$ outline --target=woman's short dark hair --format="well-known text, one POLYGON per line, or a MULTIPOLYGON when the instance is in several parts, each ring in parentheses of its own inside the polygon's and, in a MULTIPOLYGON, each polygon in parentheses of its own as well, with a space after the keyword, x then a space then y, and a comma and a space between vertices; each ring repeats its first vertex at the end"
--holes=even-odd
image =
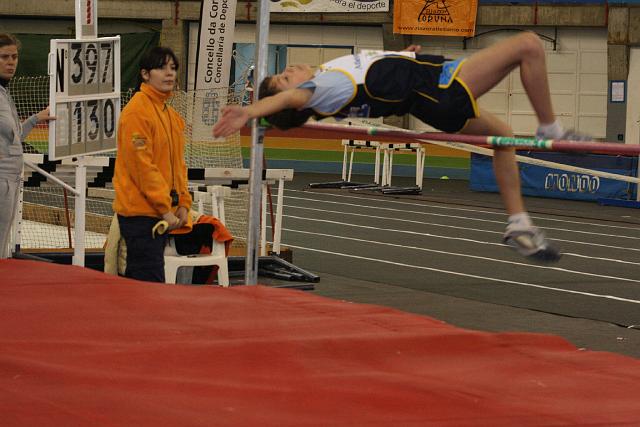
MULTIPOLYGON (((179 66, 178 60, 174 52, 170 48, 158 46, 147 50, 140 59, 139 64, 139 71, 145 70, 149 71, 155 69, 160 69, 171 60, 172 60, 175 65, 175 69, 177 70, 179 66)), ((141 76, 138 74, 138 84, 136 90, 139 90, 142 80, 141 76)))
POLYGON ((177 70, 179 66, 179 62, 175 54, 170 48, 158 46, 147 50, 139 62, 139 70, 145 70, 160 69, 171 59, 174 63, 177 70))
MULTIPOLYGON (((271 125, 281 130, 285 130, 302 126, 315 113, 310 109, 299 110, 292 108, 288 108, 263 118, 271 125)), ((272 96, 280 92, 272 85, 273 76, 267 76, 262 82, 259 87, 259 98, 262 99, 272 96)))
POLYGON ((279 92, 272 83, 273 81, 273 76, 268 76, 264 78, 259 87, 259 91, 258 92, 260 99, 271 96, 275 95, 279 92))
POLYGON ((7 33, 0 33, 0 49, 1 47, 10 46, 14 46, 14 45, 18 48, 22 47, 21 46, 20 42, 14 35, 7 33))

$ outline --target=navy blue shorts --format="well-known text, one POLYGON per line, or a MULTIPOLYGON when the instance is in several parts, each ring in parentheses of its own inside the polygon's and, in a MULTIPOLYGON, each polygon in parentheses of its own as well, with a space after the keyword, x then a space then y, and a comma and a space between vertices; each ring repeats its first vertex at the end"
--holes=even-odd
POLYGON ((439 130, 450 133, 456 133, 463 129, 469 119, 477 117, 474 107, 474 102, 472 97, 458 80, 454 80, 447 89, 440 89, 437 104, 428 99, 422 98, 417 99, 410 109, 409 113, 425 123, 439 130))
POLYGON ((368 102, 371 107, 372 117, 409 114, 437 129, 451 133, 460 131, 470 118, 477 117, 474 98, 456 76, 462 61, 446 61, 441 57, 420 55, 416 59, 399 56, 386 58, 375 62, 367 72, 364 90, 366 97, 360 90, 356 102, 361 103, 368 102))

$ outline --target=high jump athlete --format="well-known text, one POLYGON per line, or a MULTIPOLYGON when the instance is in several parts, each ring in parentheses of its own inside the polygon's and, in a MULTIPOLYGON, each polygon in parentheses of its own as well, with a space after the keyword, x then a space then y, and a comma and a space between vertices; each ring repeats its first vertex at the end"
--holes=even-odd
MULTIPOLYGON (((441 56, 419 54, 420 46, 413 45, 401 52, 367 51, 338 58, 321 65, 316 72, 307 64, 290 65, 282 73, 266 77, 260 85, 258 101, 247 106, 227 105, 213 129, 214 137, 228 136, 240 129, 252 118, 265 118, 271 125, 283 129, 301 126, 311 117, 375 117, 410 114, 443 132, 513 137, 511 127, 492 114, 479 108, 476 100, 494 87, 514 69, 520 66, 520 78, 539 122, 536 137, 546 139, 587 140, 586 136, 565 130, 555 116, 551 102, 544 51, 541 41, 533 32, 522 32, 475 53, 468 58, 448 60, 441 56)), ((495 175, 506 211, 509 216, 503 241, 524 256, 543 262, 554 262, 560 259, 560 253, 545 237, 543 232, 533 224, 525 208, 521 193, 519 174, 514 147, 496 147, 493 162, 495 175)))

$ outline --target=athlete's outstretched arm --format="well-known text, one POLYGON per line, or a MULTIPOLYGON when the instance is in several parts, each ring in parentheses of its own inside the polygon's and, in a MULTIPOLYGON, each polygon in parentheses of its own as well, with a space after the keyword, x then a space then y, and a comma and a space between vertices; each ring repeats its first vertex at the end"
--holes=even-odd
POLYGON ((237 105, 230 105, 223 108, 221 116, 213 128, 213 137, 226 137, 241 129, 245 125, 247 121, 253 118, 264 117, 289 108, 301 109, 308 102, 312 95, 311 90, 294 88, 287 90, 259 100, 245 107, 241 107, 237 105))

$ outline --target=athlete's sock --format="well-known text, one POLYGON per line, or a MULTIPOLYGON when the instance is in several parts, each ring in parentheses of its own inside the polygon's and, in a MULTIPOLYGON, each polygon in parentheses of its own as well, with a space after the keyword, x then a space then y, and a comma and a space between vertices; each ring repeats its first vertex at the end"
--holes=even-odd
POLYGON ((527 212, 519 212, 521 213, 514 214, 509 216, 507 228, 510 229, 525 229, 529 228, 533 226, 532 222, 527 212))
POLYGON ((540 124, 536 132, 536 138, 554 139, 558 139, 562 137, 564 133, 564 128, 558 120, 556 120, 552 123, 540 124))

